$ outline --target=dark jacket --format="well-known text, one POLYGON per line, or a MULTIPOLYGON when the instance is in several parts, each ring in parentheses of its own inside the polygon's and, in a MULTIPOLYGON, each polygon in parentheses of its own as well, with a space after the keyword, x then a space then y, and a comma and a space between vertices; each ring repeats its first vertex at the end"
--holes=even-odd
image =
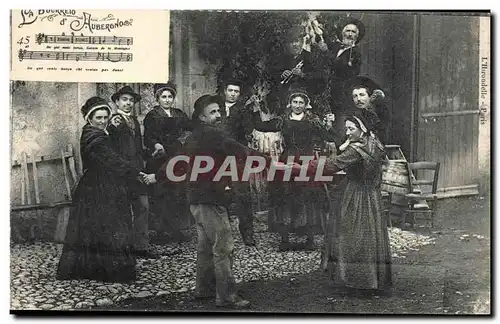
POLYGON ((121 182, 135 179, 141 170, 127 160, 123 159, 121 155, 117 153, 110 137, 103 131, 89 124, 87 124, 83 127, 80 142, 80 149, 82 160, 83 169, 84 173, 95 171, 101 173, 106 177, 113 177, 113 182, 117 181, 121 182))
POLYGON ((294 121, 289 118, 289 113, 284 114, 268 121, 262 121, 258 112, 254 112, 253 115, 253 122, 256 130, 264 132, 281 132, 284 138, 285 150, 285 154, 290 154, 290 152, 294 152, 298 154, 308 154, 312 153, 313 149, 322 146, 322 141, 333 141, 333 131, 328 131, 316 114, 307 111, 303 120, 299 121, 294 121))
POLYGON ((388 131, 391 125, 391 118, 386 106, 382 104, 375 106, 372 110, 362 109, 361 113, 363 117, 368 123, 367 127, 375 133, 379 139, 383 144, 392 144, 389 141, 390 133, 389 135, 388 131))
POLYGON ((331 97, 331 108, 334 113, 348 110, 351 102, 351 97, 348 80, 358 75, 359 75, 361 67, 361 55, 356 46, 346 50, 338 57, 337 56, 338 51, 342 48, 342 44, 339 42, 335 42, 328 44, 328 53, 329 57, 328 62, 328 76, 330 85, 331 97))
POLYGON ((224 100, 222 100, 220 104, 223 123, 224 129, 232 138, 236 140, 243 145, 247 145, 248 143, 247 135, 251 134, 253 130, 252 120, 251 113, 250 109, 245 107, 243 102, 236 102, 229 110, 229 115, 228 117, 224 100))
MULTIPOLYGON (((133 165, 139 170, 144 171, 144 162, 146 157, 146 153, 143 146, 140 124, 135 116, 130 116, 128 122, 123 115, 122 120, 121 124, 117 127, 111 124, 108 127, 109 136, 112 143, 116 150, 122 157, 133 165)), ((135 195, 141 195, 146 193, 147 189, 146 185, 145 185, 136 179, 132 179, 126 182, 130 194, 135 195)), ((113 116, 120 115, 118 114, 114 114, 113 116)))
MULTIPOLYGON (((187 193, 189 204, 198 204, 227 205, 228 202, 225 188, 231 184, 231 177, 222 177, 220 181, 212 181, 227 156, 236 156, 236 160, 243 160, 250 155, 262 155, 251 149, 232 138, 220 127, 199 123, 195 128, 192 133, 188 138, 184 147, 185 154, 190 157, 190 162, 188 167, 186 179, 188 188, 187 193), (195 181, 190 181, 190 177, 192 172, 192 164, 196 156, 208 156, 213 158, 215 162, 215 166, 210 172, 199 175, 195 181)), ((166 165, 164 165, 157 174, 159 181, 166 181, 165 170, 166 165)), ((239 172, 243 166, 239 165, 239 172)), ((182 164, 180 164, 179 168, 182 168, 182 164)), ((173 171, 178 175, 177 171, 173 171)))
POLYGON ((107 129, 108 129, 112 142, 122 157, 134 164, 134 166, 140 170, 144 170, 144 160, 146 152, 143 147, 143 143, 140 125, 136 117, 131 115, 129 118, 131 123, 130 125, 126 122, 125 117, 115 113, 112 117, 117 116, 117 115, 122 117, 122 123, 117 127, 110 124, 107 129))
POLYGON ((339 42, 334 42, 329 44, 328 43, 328 48, 329 60, 328 58, 330 80, 334 81, 337 80, 341 80, 345 81, 355 76, 359 75, 361 67, 361 55, 357 47, 355 45, 353 48, 345 50, 338 58, 337 54, 343 46, 343 44, 339 42), (349 66, 349 60, 352 63, 349 66))
POLYGON ((325 90, 328 79, 327 69, 329 56, 325 53, 314 47, 311 52, 303 51, 297 56, 286 54, 277 62, 273 65, 272 72, 272 82, 281 94, 282 100, 286 101, 286 97, 290 92, 293 89, 301 88, 306 90, 312 98, 320 94, 325 90), (281 75, 286 70, 292 70, 301 60, 303 63, 302 70, 303 76, 294 75, 287 84, 281 84, 281 75))
POLYGON ((183 135, 184 131, 192 130, 192 125, 191 121, 185 113, 179 109, 172 109, 172 117, 169 117, 161 107, 156 106, 147 114, 144 120, 144 141, 149 157, 147 161, 147 168, 148 172, 156 172, 163 163, 181 149, 182 144, 178 139, 183 135), (161 158, 154 159, 150 157, 155 150, 154 146, 158 143, 160 144, 165 148, 166 155, 161 158))

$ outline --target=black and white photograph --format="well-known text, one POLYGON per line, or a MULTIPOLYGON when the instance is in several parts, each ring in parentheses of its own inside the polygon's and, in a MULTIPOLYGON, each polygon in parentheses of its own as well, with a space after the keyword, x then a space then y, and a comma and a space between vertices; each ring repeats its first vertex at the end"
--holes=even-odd
POLYGON ((19 315, 40 312, 49 314, 114 313, 132 312, 142 314, 196 313, 376 315, 491 315, 491 78, 491 11, 474 11, 154 10, 150 27, 140 26, 148 15, 109 11, 21 9, 11 11, 21 22, 11 25, 11 42, 10 115, 10 314, 19 315), (149 33, 136 28, 149 28, 158 42, 157 49, 147 37, 149 33))

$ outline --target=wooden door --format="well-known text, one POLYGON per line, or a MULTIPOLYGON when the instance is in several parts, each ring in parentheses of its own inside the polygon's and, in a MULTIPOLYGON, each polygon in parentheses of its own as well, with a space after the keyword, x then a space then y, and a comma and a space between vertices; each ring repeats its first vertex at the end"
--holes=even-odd
POLYGON ((478 35, 479 17, 448 15, 420 15, 419 31, 418 64, 417 68, 418 102, 415 117, 418 127, 416 135, 416 149, 415 160, 441 161, 441 170, 439 180, 439 188, 444 196, 460 194, 477 194, 479 106, 478 102, 479 58, 478 35))

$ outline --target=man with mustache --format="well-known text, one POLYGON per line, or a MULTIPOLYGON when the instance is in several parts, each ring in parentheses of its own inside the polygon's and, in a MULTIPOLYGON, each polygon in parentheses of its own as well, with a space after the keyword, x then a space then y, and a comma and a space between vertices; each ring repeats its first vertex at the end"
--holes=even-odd
MULTIPOLYGON (((227 210, 228 200, 225 188, 233 182, 230 176, 223 176, 219 179, 215 178, 221 169, 227 171, 227 167, 223 168, 223 164, 228 158, 233 157, 237 160, 245 160, 249 156, 264 156, 230 137, 224 129, 224 119, 221 112, 219 97, 211 95, 204 95, 196 100, 192 117, 194 128, 192 134, 186 139, 185 152, 189 159, 186 173, 182 164, 177 164, 169 171, 166 162, 155 175, 148 175, 144 177, 146 183, 164 182, 169 181, 168 171, 177 176, 185 175, 187 180, 188 188, 187 194, 191 212, 196 221, 197 235, 197 268, 195 294, 197 299, 208 299, 215 298, 217 307, 238 308, 247 308, 250 303, 237 294, 235 278, 232 271, 234 243, 227 210), (213 162, 211 169, 200 171, 209 163, 196 163, 197 159, 210 158, 213 162)), ((277 170, 287 168, 282 163, 272 162, 270 157, 264 157, 267 165, 273 164, 277 170)))
MULTIPOLYGON (((249 306, 249 302, 237 295, 232 266, 234 244, 227 209, 228 201, 225 188, 231 184, 231 179, 223 176, 218 182, 212 179, 228 156, 234 156, 239 160, 243 160, 250 155, 259 154, 236 140, 228 136, 224 129, 223 118, 218 96, 204 95, 196 100, 192 119, 195 124, 193 132, 186 142, 185 149, 192 162, 196 156, 208 155, 215 160, 215 164, 211 171, 203 175, 199 175, 195 181, 188 181, 188 198, 191 212, 196 221, 198 236, 196 291, 197 298, 216 298, 216 305, 220 307, 244 308, 249 306)), ((188 167, 187 179, 191 179, 193 172, 193 162, 188 167)))
MULTIPOLYGON (((133 91, 130 86, 125 86, 112 95, 111 99, 116 105, 118 112, 111 117, 111 123, 108 128, 111 138, 115 145, 118 152, 140 170, 144 170, 144 162, 145 152, 142 139, 140 125, 133 113, 133 108, 135 104, 141 100, 141 96, 133 91)), ((151 258, 157 258, 158 256, 149 250, 148 224, 149 204, 146 185, 138 180, 132 180, 127 185, 129 201, 131 205, 133 213, 134 241, 134 246, 135 252, 138 257, 151 258)))
POLYGON ((391 126, 390 115, 385 104, 385 94, 377 83, 368 77, 359 76, 351 80, 351 89, 352 99, 357 111, 361 114, 368 124, 367 126, 372 130, 382 143, 388 144, 389 138, 388 128, 391 126))
MULTIPOLYGON (((362 58, 358 48, 358 44, 365 35, 365 26, 361 21, 353 18, 350 18, 343 21, 335 31, 335 39, 326 39, 325 43, 328 49, 328 69, 330 88, 331 109, 335 113, 343 113, 348 97, 346 96, 348 80, 360 74, 362 58)), ((339 120, 340 124, 344 125, 344 120, 339 120)))

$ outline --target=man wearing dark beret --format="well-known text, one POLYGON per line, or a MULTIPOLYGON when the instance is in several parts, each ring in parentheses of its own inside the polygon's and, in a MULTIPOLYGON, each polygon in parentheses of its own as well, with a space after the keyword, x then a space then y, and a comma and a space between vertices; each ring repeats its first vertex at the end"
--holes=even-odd
MULTIPOLYGON (((216 305, 234 308, 245 308, 250 303, 237 295, 232 268, 234 242, 231 231, 227 209, 227 198, 224 190, 232 181, 223 177, 220 181, 200 180, 188 182, 188 198, 191 212, 196 220, 198 236, 198 246, 196 292, 197 298, 205 298, 216 297, 216 305)), ((231 155, 239 158, 249 156, 253 151, 233 138, 227 136, 222 124, 223 119, 218 96, 204 95, 195 102, 195 108, 192 118, 196 125, 191 135, 186 142, 186 151, 191 158, 196 156, 210 154, 216 162, 214 170, 220 169, 220 161, 231 155)), ((187 174, 188 180, 192 173, 192 163, 187 174)))
MULTIPOLYGON (((188 183, 188 198, 191 212, 196 221, 198 237, 196 292, 196 297, 202 299, 215 297, 217 307, 244 308, 249 306, 249 302, 240 297, 236 292, 235 281, 232 269, 234 242, 232 235, 227 208, 229 200, 224 189, 232 182, 230 178, 225 176, 218 180, 214 179, 226 158, 232 157, 240 161, 251 155, 262 155, 239 142, 230 136, 224 128, 220 105, 220 97, 211 95, 205 95, 196 100, 192 117, 194 125, 193 133, 186 140, 185 150, 190 159, 187 175, 188 183), (214 159, 214 165, 209 172, 192 179, 194 157, 208 156, 214 159)), ((165 164, 156 175, 157 182, 167 181, 165 164)), ((267 156, 266 163, 271 163, 271 159, 267 156)))

